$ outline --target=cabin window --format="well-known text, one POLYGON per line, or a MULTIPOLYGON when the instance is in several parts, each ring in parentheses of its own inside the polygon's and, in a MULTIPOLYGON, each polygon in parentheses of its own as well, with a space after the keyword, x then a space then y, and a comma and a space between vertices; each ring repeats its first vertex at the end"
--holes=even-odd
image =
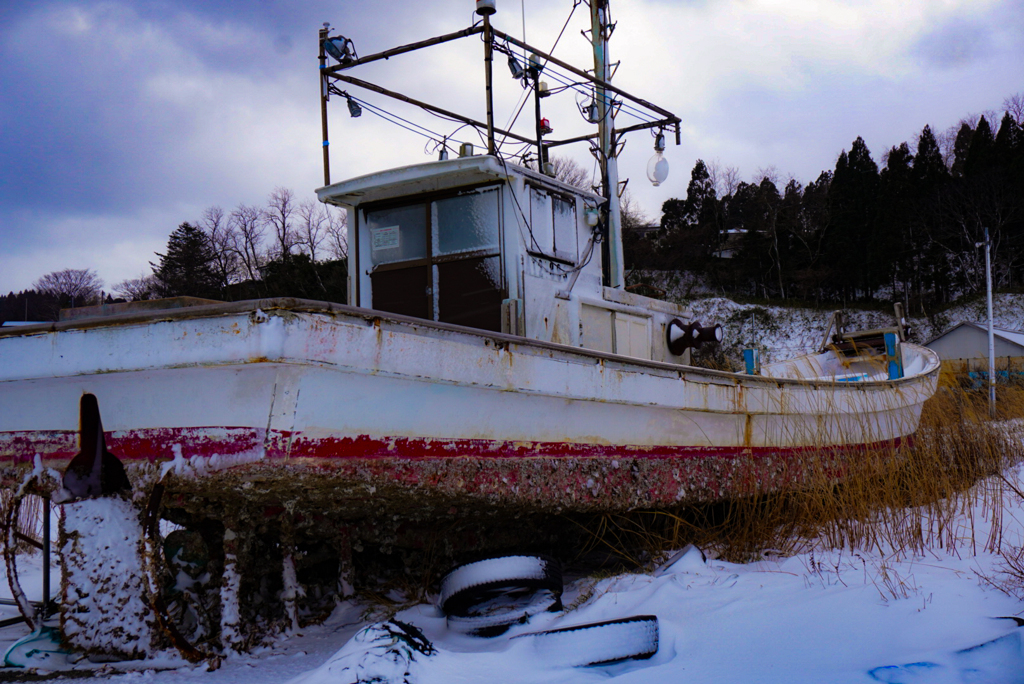
POLYGON ((371 263, 375 265, 423 258, 427 257, 427 215, 423 204, 374 211, 367 214, 367 221, 371 250, 371 263))
POLYGON ((500 186, 490 186, 441 197, 431 201, 365 211, 366 223, 371 250, 371 270, 372 306, 376 309, 465 326, 496 331, 501 329, 501 303, 505 296, 500 249, 500 186))
POLYGON ((530 215, 531 243, 527 247, 529 252, 576 264, 578 255, 577 242, 576 207, 574 198, 557 194, 542 188, 530 187, 530 215))
POLYGON ((450 255, 478 250, 499 251, 499 206, 497 200, 498 188, 490 188, 483 191, 470 193, 440 200, 432 203, 434 224, 440 227, 434 234, 434 253, 440 255, 450 255))

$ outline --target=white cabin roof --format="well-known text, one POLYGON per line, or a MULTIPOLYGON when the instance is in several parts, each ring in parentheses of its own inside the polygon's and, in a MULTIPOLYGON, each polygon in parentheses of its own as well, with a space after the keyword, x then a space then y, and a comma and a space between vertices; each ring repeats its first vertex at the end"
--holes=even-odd
POLYGON ((432 192, 492 181, 505 180, 513 176, 520 176, 554 190, 580 195, 599 205, 605 201, 603 197, 518 165, 509 163, 489 154, 429 162, 390 169, 361 176, 320 188, 316 192, 321 201, 335 205, 355 207, 362 203, 432 192))

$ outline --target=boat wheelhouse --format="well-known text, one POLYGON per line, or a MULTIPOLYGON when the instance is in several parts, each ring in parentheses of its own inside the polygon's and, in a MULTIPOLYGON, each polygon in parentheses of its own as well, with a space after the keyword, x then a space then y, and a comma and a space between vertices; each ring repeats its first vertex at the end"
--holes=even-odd
POLYGON ((688 312, 680 306, 606 286, 601 221, 604 198, 494 156, 478 155, 403 167, 342 182, 317 190, 320 200, 347 208, 350 231, 350 303, 355 306, 637 358, 672 363, 688 360, 688 345, 673 354, 668 347, 670 322, 688 320, 688 312))

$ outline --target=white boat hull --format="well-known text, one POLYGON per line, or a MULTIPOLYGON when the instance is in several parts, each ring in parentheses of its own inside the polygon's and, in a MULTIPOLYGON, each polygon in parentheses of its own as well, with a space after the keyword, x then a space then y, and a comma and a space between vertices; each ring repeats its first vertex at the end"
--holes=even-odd
POLYGON ((214 482, 240 487, 253 478, 274 482, 275 496, 301 496, 312 478, 353 494, 392 487, 458 498, 469 496, 499 504, 517 502, 550 507, 636 507, 715 499, 796 485, 820 465, 839 471, 846 455, 873 444, 896 445, 916 431, 923 402, 935 392, 939 360, 927 350, 907 345, 906 354, 919 354, 918 374, 898 380, 854 383, 742 375, 646 361, 346 307, 292 300, 228 304, 61 324, 0 336, 0 453, 9 475, 36 457, 57 466, 77 453, 78 403, 85 392, 98 397, 109 449, 126 463, 173 460, 199 467, 214 482))

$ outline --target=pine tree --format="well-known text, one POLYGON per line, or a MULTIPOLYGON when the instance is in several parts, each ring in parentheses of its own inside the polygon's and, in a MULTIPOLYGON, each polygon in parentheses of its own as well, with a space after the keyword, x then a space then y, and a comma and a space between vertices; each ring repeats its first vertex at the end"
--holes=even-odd
POLYGON ((951 172, 954 177, 959 177, 963 176, 964 168, 973 136, 974 132, 968 123, 963 123, 956 137, 954 144, 954 160, 952 165, 951 172))
POLYGON ((922 131, 917 144, 917 152, 914 158, 913 167, 913 172, 915 183, 919 188, 927 186, 932 187, 939 182, 949 177, 949 172, 945 164, 938 144, 930 126, 926 125, 922 131))
POLYGON ((1005 113, 994 141, 994 160, 997 167, 1003 172, 1010 171, 1016 158, 1021 155, 1022 136, 1021 128, 1008 113, 1005 113))
POLYGON ((994 155, 995 142, 991 127, 985 117, 981 117, 971 139, 963 169, 963 175, 968 178, 975 178, 985 175, 991 171, 995 162, 994 155))
POLYGON ((663 204, 662 229, 664 233, 662 244, 670 268, 687 268, 700 272, 708 266, 721 241, 720 218, 720 208, 713 182, 703 161, 698 159, 692 171, 685 200, 671 199, 663 204))
POLYGON ((218 280, 214 267, 214 253, 207 236, 203 231, 185 221, 170 235, 165 254, 157 254, 160 260, 159 265, 152 264, 157 282, 157 290, 160 296, 166 297, 177 296, 189 296, 210 298, 218 296, 218 280))
POLYGON ((885 264, 875 261, 884 257, 877 248, 878 228, 875 221, 879 177, 878 168, 862 138, 858 137, 854 142, 848 155, 844 150, 837 163, 829 194, 833 223, 830 233, 828 257, 835 270, 836 283, 843 294, 844 300, 855 295, 858 289, 870 298, 875 287, 886 281, 885 264))

